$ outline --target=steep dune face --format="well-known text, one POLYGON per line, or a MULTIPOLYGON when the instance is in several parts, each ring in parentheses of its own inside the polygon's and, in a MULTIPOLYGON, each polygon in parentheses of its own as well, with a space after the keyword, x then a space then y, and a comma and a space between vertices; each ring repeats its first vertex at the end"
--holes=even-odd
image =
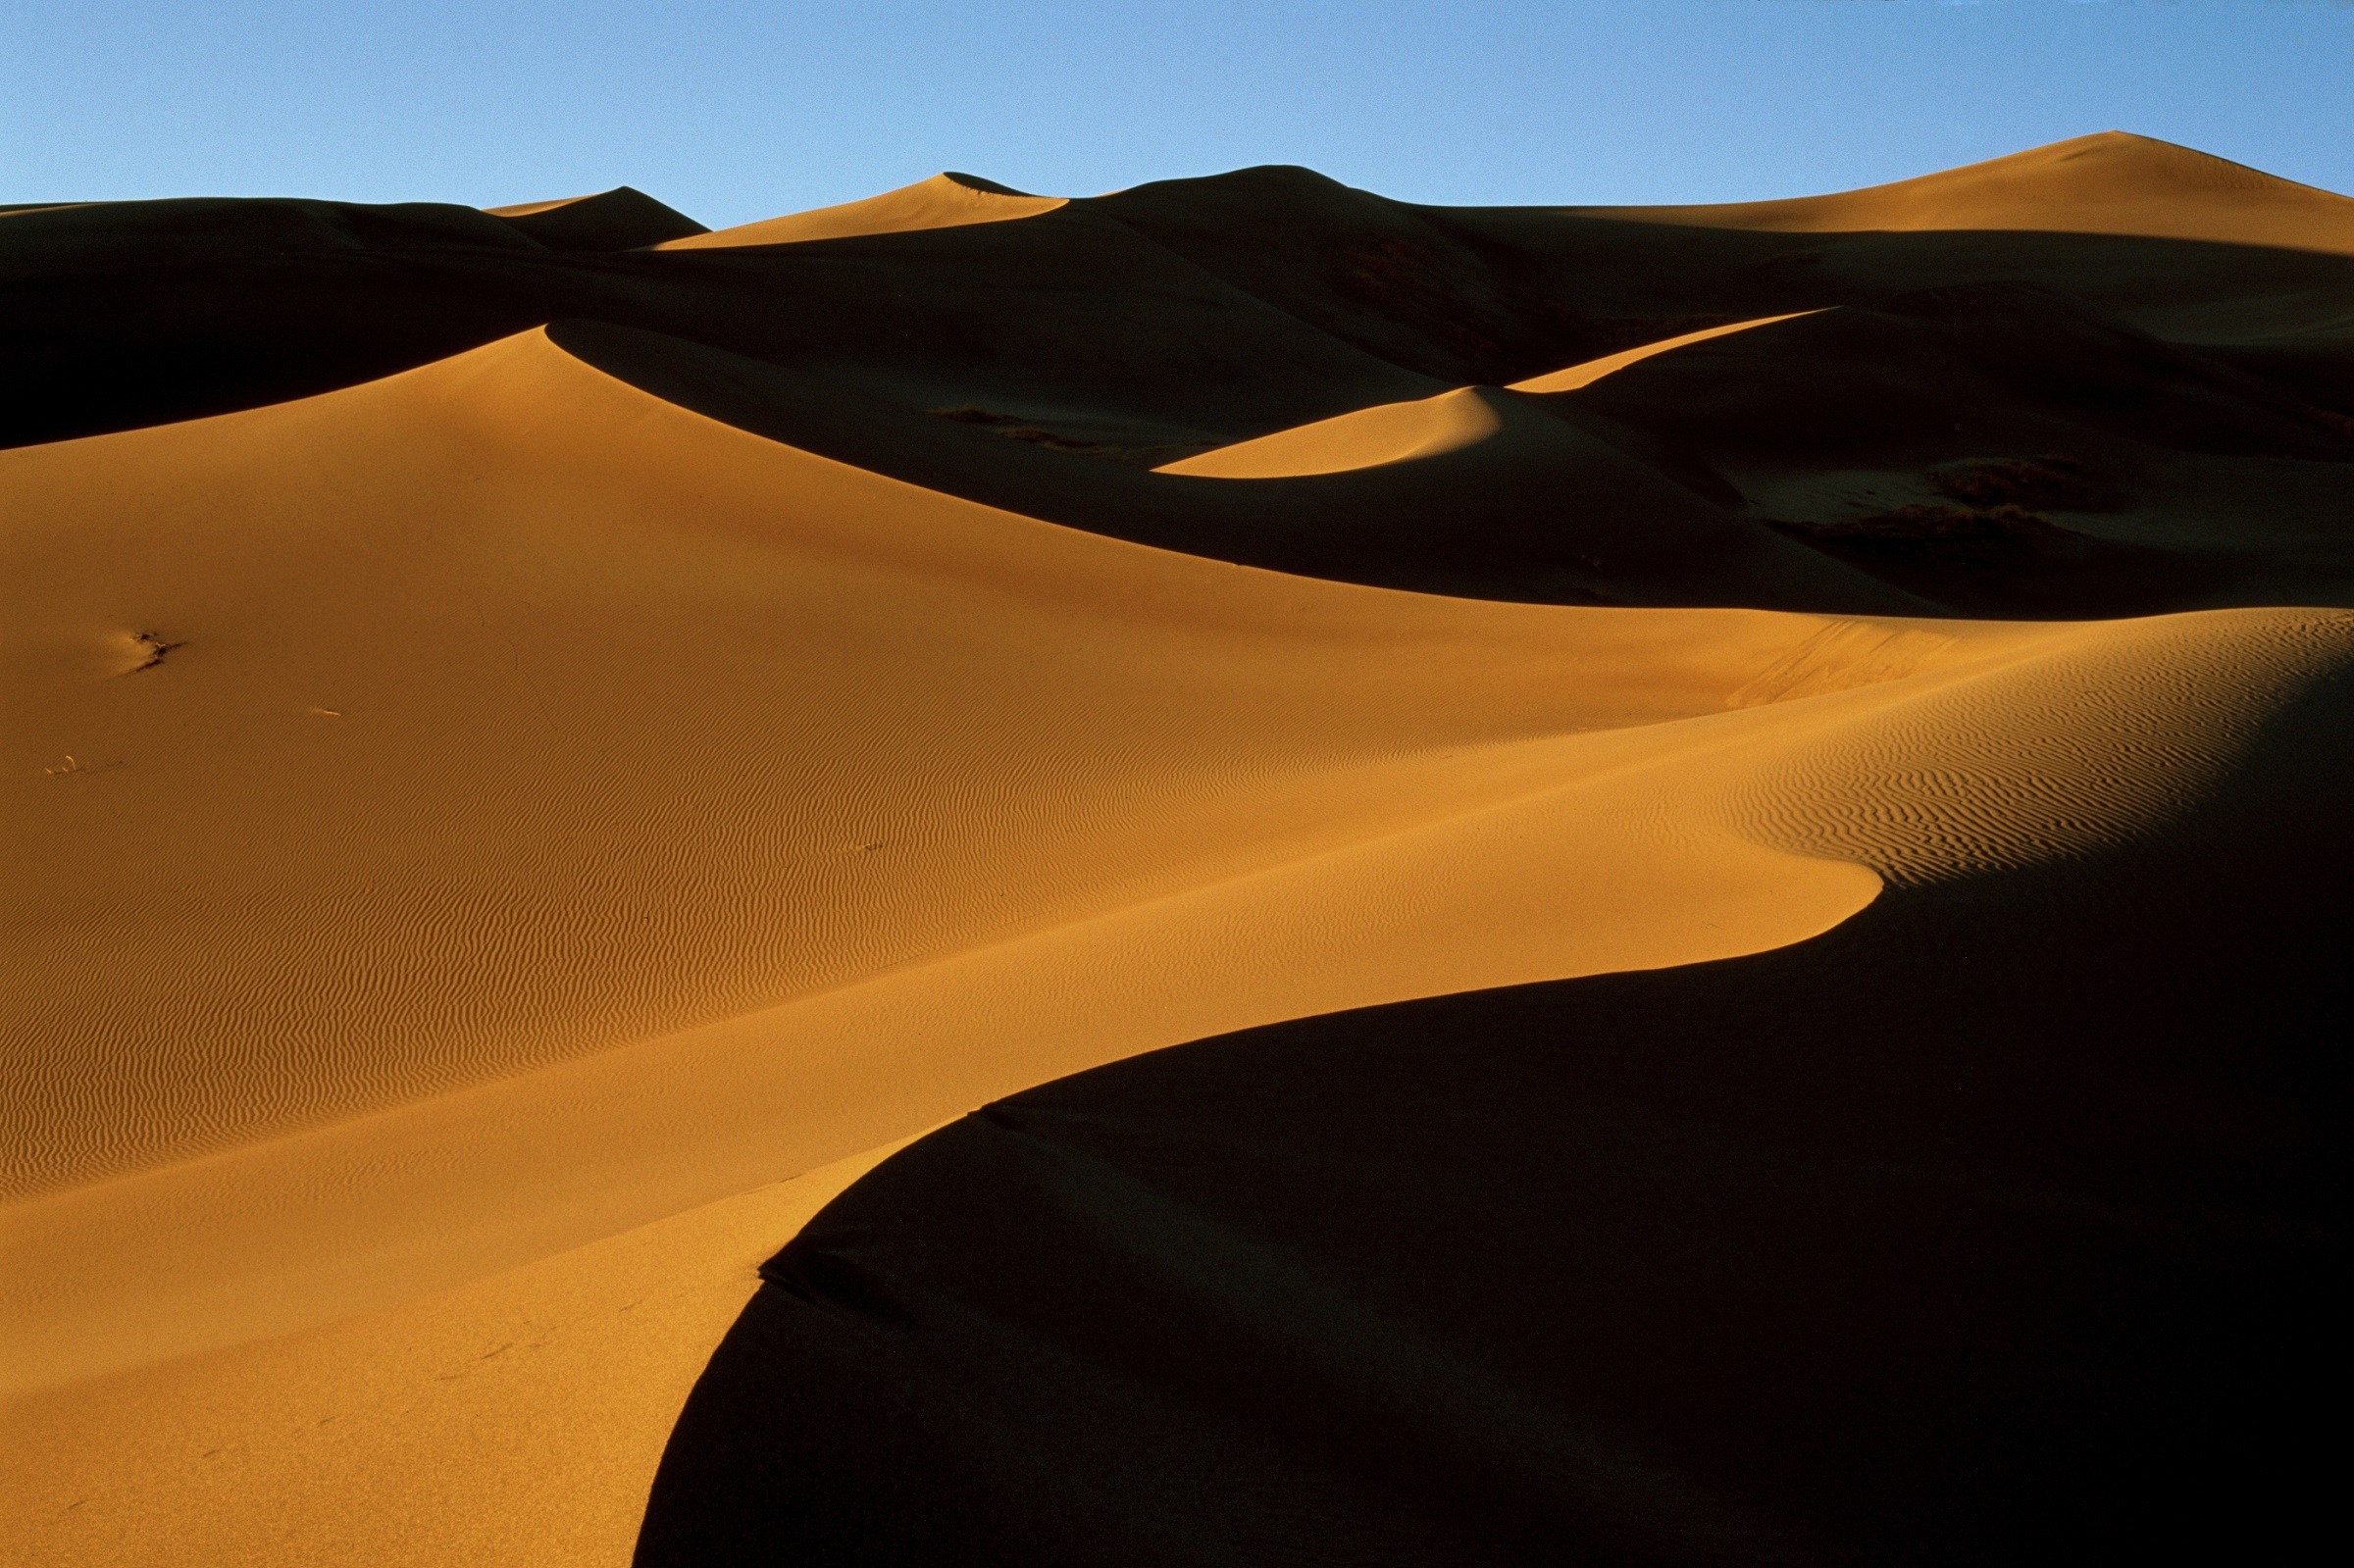
POLYGON ((1004 222, 1045 213, 1065 205, 1065 198, 1035 196, 969 175, 950 172, 870 198, 668 240, 665 250, 758 246, 1004 222))
POLYGON ((1280 168, 1057 202, 960 177, 716 235, 632 190, 497 211, 284 202, 105 204, 0 213, 0 271, 26 354, 0 456, 0 778, 11 878, 0 919, 0 1380, 17 1455, 0 1529, 38 1563, 623 1563, 668 1439, 640 1559, 995 1562, 1500 1561, 2020 1560, 2111 1538, 2157 1478, 2202 1553, 2267 1556, 2322 1492, 2297 1465, 2328 1333, 2314 1264, 2343 1228, 2328 1177, 2350 846, 2338 802, 2354 654, 2354 374, 2327 199, 2133 138, 2098 138, 1769 218, 1412 207, 1280 168))

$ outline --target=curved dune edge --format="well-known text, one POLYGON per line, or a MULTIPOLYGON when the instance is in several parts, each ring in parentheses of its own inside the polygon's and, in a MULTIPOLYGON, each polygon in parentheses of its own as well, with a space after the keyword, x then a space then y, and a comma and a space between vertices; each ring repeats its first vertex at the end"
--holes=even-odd
MULTIPOLYGON (((2335 1406, 2313 1373, 2340 1344, 2332 1239, 2343 1233, 2336 1033, 2354 993, 2343 960, 2354 849, 2335 785, 2354 750, 2344 625, 2301 649, 2259 636, 2240 653, 2332 672, 2267 715, 2227 787, 2143 836, 1890 894, 1816 940, 1715 964, 1468 993, 1290 1023, 1129 1060, 991 1104, 888 1162, 761 1269, 765 1283, 699 1381, 663 1458, 638 1549, 645 1568, 767 1563, 784 1541, 826 1562, 1363 1560, 1439 1563, 1596 1557, 1660 1563, 2034 1561, 2058 1539, 2120 1543, 2129 1557, 2281 1560, 2329 1523, 2334 1492, 2308 1435, 2335 1406)), ((2022 787, 2076 794, 2063 748, 1955 780, 1881 778, 1869 818, 1901 823, 1919 794, 2015 803, 2022 787)), ((2157 627, 2103 672, 2152 695, 2194 676, 2220 695, 2231 665, 2157 627)), ((1931 726, 1964 721, 2002 682, 1957 683, 1931 726)))
POLYGON ((1484 388, 1459 388, 1425 399, 1372 406, 1232 444, 1158 467, 1157 473, 1224 479, 1286 478, 1362 470, 1445 454, 1480 443, 1504 428, 1504 420, 1484 388))
MULTIPOLYGON (((1512 411, 1490 388, 1462 387, 1427 398, 1370 406, 1217 448, 1156 467, 1152 472, 1190 477, 1246 480, 1293 478, 1373 469, 1439 456, 1476 446, 1503 431, 1512 411)), ((1802 311, 1753 319, 1677 335, 1510 383, 1505 390, 1526 393, 1561 392, 1582 387, 1639 361, 1686 346, 1817 312, 1802 311)))
MULTIPOLYGON (((363 1341, 389 1357, 380 1409, 416 1403, 446 1296, 484 1285, 450 1322, 532 1317, 607 1265, 568 1252, 911 1135, 976 1102, 1152 1045, 1367 1002, 1762 951, 1830 929, 1895 881, 1959 877, 2143 835, 2220 787, 2272 706, 2344 653, 2346 616, 2248 610, 2092 626, 2008 626, 1717 611, 1579 610, 1444 600, 1255 573, 1057 529, 823 461, 682 411, 600 375, 533 333, 384 382, 250 414, 10 454, 12 569, 31 722, 9 776, 57 854, 105 873, 92 836, 121 848, 125 887, 88 886, 94 906, 142 909, 151 927, 106 930, 89 994, 184 963, 256 965, 278 994, 332 997, 339 1060, 279 1123, 216 1118, 216 1153, 12 1206, 1 1309, 39 1377, 82 1380, 19 1407, 68 1491, 84 1456, 202 1406, 267 1466, 303 1477, 312 1527, 390 1557, 421 1510, 447 1512, 471 1561, 511 1559, 566 1500, 458 1521, 444 1454, 406 1447, 395 1422, 331 1449, 288 1446, 288 1391, 363 1341), (431 920, 405 930, 330 881, 188 896, 171 880, 235 863, 220 846, 288 841, 316 861, 319 824, 368 853, 327 869, 422 892, 431 920), (422 1065, 393 1053, 402 942, 426 942, 424 976, 466 976, 476 1014, 422 1065), (913 769, 915 789, 880 839, 762 817, 778 756, 797 759, 792 799, 859 799, 913 769), (742 871, 734 921, 645 932, 554 919, 615 882, 655 913, 742 871), (738 1001, 727 1017, 681 1021, 649 993, 532 991, 580 973, 628 975, 643 949, 738 1001), (780 970, 742 936, 814 895, 848 935, 792 930, 830 968, 780 970), (301 932, 332 917, 366 938, 369 984, 353 986, 301 932), (290 926, 229 925, 232 948, 190 952, 190 934, 291 897, 290 926), (121 559, 128 603, 91 603, 76 562, 121 559), (844 875, 902 842, 906 894, 844 875), (77 751, 87 771, 48 774, 61 733, 122 744, 77 751), (320 725, 366 718, 354 750, 324 749, 320 725), (650 861, 544 859, 645 841, 650 861), (1006 806, 1046 795, 1061 815, 1033 821, 1006 806), (550 1261, 510 1293, 485 1277, 550 1261), (279 553, 218 550, 228 527, 279 553), (877 775, 823 770, 879 752, 877 775)), ((101 1561, 130 1509, 207 1493, 219 1472, 184 1463, 129 1500, 45 1497, 57 1560, 101 1561)), ((641 1239, 715 1339, 743 1244, 641 1239)), ((524 1401, 448 1407, 465 1432, 559 1431, 588 1418, 576 1378, 524 1401)), ((629 1451, 650 1466, 677 1361, 611 1380, 629 1451)), ((308 1550, 242 1507, 220 1512, 210 1560, 308 1550)), ((96 1175, 158 1121, 136 1092, 91 1116, 96 1175)), ((45 977, 72 980, 93 937, 69 922, 45 977)))
MULTIPOLYGON (((15 1405, 16 1429, 38 1438, 20 1493, 43 1562, 100 1562, 158 1520, 185 1521, 157 1561, 305 1560, 340 1552, 375 1557, 429 1538, 457 1561, 625 1562, 638 1504, 685 1390, 752 1285, 748 1269, 836 1192, 891 1151, 884 1147, 776 1188, 701 1208, 511 1273, 286 1339, 203 1353, 152 1372, 84 1382, 15 1405), (487 1433, 571 1433, 454 1468, 439 1461, 487 1433), (125 1487, 117 1457, 128 1451, 150 1456, 140 1483, 125 1487), (268 1517, 219 1499, 267 1497, 268 1517)), ((1950 846, 1968 841, 2016 863, 2123 840, 2165 824, 2187 803, 2239 787, 2226 764, 2252 743, 2267 715, 2353 652, 2348 616, 2239 616, 2219 629, 2208 616, 2124 626, 2109 647, 2069 638, 2054 658, 2023 657, 1939 683, 1927 703, 1869 703, 1869 687, 1822 696, 1867 721, 1825 727, 1851 743, 1808 750, 1834 770, 1782 780, 1776 798, 1869 803, 1858 788, 1913 774, 1924 731, 1943 734, 2027 700, 2074 702, 2024 753, 1978 754, 1973 773, 1945 776, 1945 812, 1871 809, 1848 820, 1877 831, 1881 845, 1911 844, 1911 880, 1981 870, 1995 860, 1953 861, 1950 846), (2087 748, 2071 740, 2120 681, 2161 710, 2155 725, 2111 712, 2087 748), (2100 792, 2120 782, 2092 756, 2143 758, 2143 776, 2104 802, 2100 792), (2009 832, 1988 832, 1987 802, 2013 806, 2009 832), (2149 784, 2188 764, 2186 777, 2153 802, 2149 784)), ((1752 830, 1823 843, 1821 818, 1804 810, 1752 830)), ((632 1077, 640 1087, 724 1061, 724 1056, 632 1077)), ((478 1127, 513 1126, 513 1104, 482 1116, 478 1127)))
POLYGON ((1702 341, 1817 313, 1814 311, 1801 311, 1752 319, 1694 331, 1590 360, 1540 376, 1509 383, 1509 389, 1528 393, 1561 392, 1583 387, 1628 366, 1654 356, 1702 341))
POLYGON ((2189 148, 2126 132, 2105 131, 1892 183, 1814 197, 1709 205, 1561 208, 1580 216, 1668 225, 1797 232, 1962 230, 2029 230, 2192 240, 2354 255, 2354 198, 2300 184, 2189 148))
POLYGON ((758 246, 1004 222, 1038 215, 1067 205, 1067 198, 1030 195, 965 174, 944 173, 910 185, 853 201, 666 241, 654 249, 675 250, 758 246))

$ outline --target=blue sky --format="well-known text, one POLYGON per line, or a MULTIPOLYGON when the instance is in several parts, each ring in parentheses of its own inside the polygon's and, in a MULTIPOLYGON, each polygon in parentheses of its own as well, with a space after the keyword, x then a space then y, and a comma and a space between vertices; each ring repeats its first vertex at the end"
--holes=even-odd
POLYGON ((635 183, 715 227, 862 195, 953 167, 1050 194, 1080 194, 1258 163, 1300 163, 1401 199, 1440 202, 1669 202, 1793 195, 1897 178, 2101 128, 2124 128, 2182 142, 2308 182, 2354 192, 2354 6, 2318 0, 1545 0, 1107 3, 737 0, 0 0, 0 203, 192 194, 280 194, 499 204, 635 183))

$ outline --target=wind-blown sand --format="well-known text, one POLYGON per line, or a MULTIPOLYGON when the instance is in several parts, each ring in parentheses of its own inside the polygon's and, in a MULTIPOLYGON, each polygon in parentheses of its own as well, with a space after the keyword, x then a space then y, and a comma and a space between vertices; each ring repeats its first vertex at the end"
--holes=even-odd
MULTIPOLYGON (((1414 210, 1282 170, 1062 202, 959 177, 715 234, 635 190, 495 210, 164 202, 0 214, 0 248, 73 373, 0 458, 10 848, 0 1321, 14 1463, 1 1526, 33 1563, 625 1562, 688 1387, 750 1299, 663 1471, 647 1560, 757 1560, 775 1529, 844 1542, 890 1518, 904 1560, 1119 1561, 1134 1531, 1187 1563, 1317 1548, 1358 1561, 1387 1528, 1354 1461, 1299 1460, 1309 1511, 1283 1525, 1188 1458, 1151 1503, 1138 1477, 1222 1441, 1106 1394, 1159 1340, 1081 1353, 1088 1377, 990 1387, 991 1341, 914 1304, 891 1385, 1005 1422, 899 1431, 796 1311, 864 1320, 833 1258, 854 1236, 892 1238, 874 1300, 992 1290, 974 1237, 1052 1229, 974 1139, 1034 1105, 1173 1151, 1090 1224, 1167 1274, 1203 1246, 1251 1278, 1262 1239, 1371 1292, 1313 1300, 1269 1276, 1240 1313, 1154 1286, 1099 1308, 1182 1338, 1301 1308, 1379 1381, 1431 1353, 1363 1328, 1412 1290, 1330 1250, 1394 1199, 1347 1196, 1406 1114, 1431 1129, 1398 1234, 1417 1245, 1514 1200, 1494 1150, 1587 1118, 1586 1041, 1658 1035, 1657 1081, 1731 1070, 1691 1043, 1750 1033, 1792 1064, 1770 1103, 1817 1160, 1875 1121, 1953 1149, 2025 1126, 2018 1094, 1939 1099, 1924 1084, 2010 1083, 2012 1041, 2108 992, 2181 1074, 2111 1102, 2061 1053, 2076 1115, 2139 1129, 2083 1169, 1979 1172, 2086 1205, 2238 1204, 2300 1237, 2335 1218, 2227 1187, 2214 1150, 2304 1173, 2319 1136, 2209 1061, 2219 1030, 2244 1029, 2294 1104, 2346 842, 2321 784, 2347 720, 2354 377, 2341 353, 2345 201, 2139 138, 2097 137, 1872 192, 1735 209, 1414 210), (171 301, 110 306, 102 273, 198 257, 247 357, 221 373, 171 301), (995 1452, 1026 1423, 1085 1437, 1046 1516, 1009 1513, 995 1452), (1919 1084, 1849 1106, 1826 1085, 1885 1052, 1940 985, 1919 1031, 1919 1084), (2156 1003, 2211 938, 2274 998, 2156 1003), (1241 1242, 1167 1217, 1223 1182, 1278 1189, 1241 1242), (1271 1132, 1243 1111, 1255 1039, 1325 1041, 1267 1088, 1271 1132), (742 1391, 823 1386, 850 1425, 795 1427, 742 1391), (829 1443, 821 1500, 736 1475, 829 1443), (755 1268, 892 1150, 952 1122, 851 1192, 755 1294, 755 1268), (1766 228, 1852 247, 1792 264, 1751 244, 1766 228), (2215 1129, 2151 1109, 2205 1083, 2215 1129), (260 243, 310 291, 254 286, 260 243), (302 311, 351 319, 333 343, 299 331, 302 311)), ((2027 1527, 1997 1480, 1956 1480, 1949 1536, 1905 1537, 1802 1486, 1676 1448, 1693 1393, 1661 1384, 1609 1409, 1698 1490, 1510 1503, 1527 1541, 1647 1542, 1630 1561, 1718 1561, 1705 1535, 1787 1552, 2011 1551, 2027 1527)), ((1474 1290, 1496 1308, 1476 1379, 1502 1379, 1566 1306, 1513 1293, 1510 1224, 1474 1290)), ((1532 1186, 1519 1236, 1651 1234, 1648 1152, 1610 1216, 1532 1186)), ((1870 1413, 1916 1448, 2080 1395, 2028 1381, 2014 1401, 1870 1413)), ((1545 1464, 1553 1428, 1490 1414, 1427 1475, 1545 1464)), ((1483 1561, 1477 1529, 1414 1525, 1398 1561, 1483 1561)), ((2051 1275, 1995 1273, 1983 1309, 2042 1324, 2051 1275)), ((1799 1318, 1766 1315, 1749 1374, 1817 1357, 1799 1318)), ((1509 1393, 1556 1411, 1604 1395, 1591 1366, 1509 1393)), ((1063 1296, 1057 1266, 997 1241, 1008 1287, 1063 1296)), ((1625 1242, 1625 1268, 1722 1291, 1713 1271, 1625 1242)), ((2134 1310, 2160 1266, 2069 1280, 2134 1310)), ((2251 1241, 2229 1273, 2260 1296, 2289 1266, 2251 1241)), ((2251 1468, 2216 1504, 2295 1509, 2251 1468)), ((1887 1356, 1948 1353, 1900 1309, 1887 1356)), ((1558 1167, 1607 1185, 1612 1162, 1571 1138, 1558 1167)), ((1004 1312, 1006 1343, 1074 1333, 1004 1312)), ((1931 1485, 1891 1458, 1885 1507, 1931 1485)), ((1405 1421, 1388 1393, 1334 1420, 1405 1421)), ((1877 1290, 1868 1247, 1831 1271, 1877 1290)))

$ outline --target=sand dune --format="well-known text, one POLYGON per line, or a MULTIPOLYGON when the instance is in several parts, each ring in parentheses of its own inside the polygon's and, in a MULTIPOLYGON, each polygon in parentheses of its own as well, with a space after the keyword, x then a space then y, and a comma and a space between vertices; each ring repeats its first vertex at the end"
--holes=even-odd
POLYGON ((1798 232, 1883 230, 2036 230, 2195 240, 2354 254, 2354 200, 2177 145, 2125 132, 2107 131, 1889 184, 1819 197, 1706 206, 1568 209, 1587 216, 1631 218, 1642 222, 1798 232))
POLYGON ((1060 202, 959 177, 714 234, 634 189, 503 209, 188 200, 0 212, 0 262, 27 345, 0 461, 8 863, 0 1260, 11 1544, 35 1563, 623 1562, 662 1461, 640 1560, 853 1560, 862 1535, 914 1561, 1530 1561, 1478 1523, 1630 1562, 2001 1560, 2113 1516, 2133 1465, 2094 1463, 2071 1501, 2018 1480, 2112 1451, 2203 1500, 2185 1535, 2224 1554, 2223 1517, 2304 1518, 2286 1448, 2212 1434, 2297 1430, 2312 1238, 2328 1235, 2317 1031, 2342 1007, 2339 777, 2354 642, 2354 390, 2335 198, 2140 138, 2106 136, 1850 196, 1731 209, 1418 209, 1278 168, 1060 202), (2253 1360, 2232 1337, 2269 1311, 2280 1329, 2253 1360))
POLYGON ((661 249, 692 249, 765 245, 996 223, 1034 216, 1065 205, 1065 198, 1033 196, 967 174, 944 173, 911 185, 855 201, 665 241, 661 249))
POLYGON ((630 250, 709 232, 703 226, 632 187, 624 186, 598 194, 486 209, 550 250, 599 252, 630 250))

